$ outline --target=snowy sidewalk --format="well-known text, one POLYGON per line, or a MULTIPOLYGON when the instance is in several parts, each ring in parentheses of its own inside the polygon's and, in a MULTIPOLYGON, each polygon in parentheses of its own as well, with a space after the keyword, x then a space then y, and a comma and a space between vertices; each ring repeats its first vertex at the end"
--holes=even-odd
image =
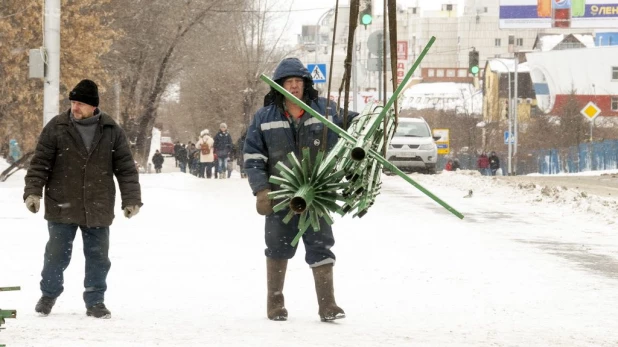
POLYGON ((271 322, 265 318, 266 287, 263 230, 264 219, 254 212, 254 198, 245 179, 203 180, 187 174, 172 173, 141 175, 144 205, 139 215, 129 221, 123 217, 117 202, 117 217, 111 228, 111 265, 106 303, 112 312, 112 320, 96 320, 86 316, 82 298, 84 265, 81 236, 76 237, 73 261, 65 273, 65 290, 49 317, 38 317, 34 312, 47 233, 42 214, 32 215, 22 203, 23 173, 18 173, 0 185, 0 243, 4 256, 0 265, 0 286, 22 286, 22 291, 0 293, 0 308, 18 310, 17 319, 9 320, 0 335, 0 343, 11 347, 59 345, 66 346, 345 346, 615 346, 618 342, 615 320, 618 315, 618 277, 615 272, 618 238, 607 214, 595 214, 570 202, 545 199, 534 189, 519 188, 487 178, 459 172, 432 176, 412 175, 421 184, 467 216, 461 221, 398 177, 384 177, 383 190, 375 205, 363 219, 337 218, 334 227, 336 242, 335 290, 338 303, 346 310, 347 318, 334 324, 320 323, 311 271, 305 263, 302 245, 289 266, 284 292, 290 319, 286 322, 271 322), (471 188, 474 192, 473 198, 463 198, 471 188))

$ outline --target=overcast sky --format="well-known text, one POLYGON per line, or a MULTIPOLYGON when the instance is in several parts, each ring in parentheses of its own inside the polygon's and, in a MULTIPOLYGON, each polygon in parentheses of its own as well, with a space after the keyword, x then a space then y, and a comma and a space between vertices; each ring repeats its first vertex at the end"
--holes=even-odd
MULTIPOLYGON (((303 0, 291 0, 283 6, 282 10, 287 10, 291 3, 291 10, 289 18, 288 33, 286 36, 289 40, 295 40, 297 35, 301 33, 302 25, 315 25, 320 17, 322 15, 336 4, 336 0, 313 0, 309 1, 303 0)), ((414 6, 418 3, 424 10, 432 10, 439 9, 442 3, 458 3, 463 1, 461 0, 397 0, 397 4, 405 7, 414 6)), ((374 6, 374 14, 378 15, 382 13, 382 1, 377 0, 373 0, 374 6)), ((349 5, 349 0, 339 0, 339 6, 349 5)), ((284 20, 281 25, 283 25, 284 20)))

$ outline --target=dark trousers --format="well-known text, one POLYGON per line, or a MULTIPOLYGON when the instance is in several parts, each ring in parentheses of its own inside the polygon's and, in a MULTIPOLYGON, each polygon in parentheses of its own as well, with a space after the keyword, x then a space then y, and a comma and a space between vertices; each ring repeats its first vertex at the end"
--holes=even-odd
POLYGON ((204 178, 206 174, 207 179, 208 178, 212 178, 212 171, 214 164, 214 162, 201 162, 199 163, 200 167, 200 169, 199 167, 200 172, 198 177, 204 178))
MULTIPOLYGON (((295 254, 297 247, 290 246, 298 231, 299 215, 295 215, 289 223, 285 224, 283 220, 287 214, 288 210, 285 210, 266 216, 265 229, 265 236, 266 246, 265 255, 270 258, 281 259, 291 259, 295 254)), ((305 261, 311 266, 317 266, 335 262, 335 254, 330 250, 335 243, 331 227, 321 217, 320 222, 320 230, 315 233, 310 226, 302 237, 306 252, 305 257, 305 261)))
MULTIPOLYGON (((104 295, 107 288, 106 280, 111 264, 108 254, 109 248, 109 227, 93 227, 79 226, 82 232, 83 246, 85 258, 85 266, 84 291, 83 298, 87 307, 104 302, 104 295)), ((40 286, 43 295, 54 298, 58 297, 63 291, 63 273, 70 263, 73 247, 73 242, 75 238, 78 225, 48 222, 49 239, 46 246, 44 258, 44 264, 40 286)))

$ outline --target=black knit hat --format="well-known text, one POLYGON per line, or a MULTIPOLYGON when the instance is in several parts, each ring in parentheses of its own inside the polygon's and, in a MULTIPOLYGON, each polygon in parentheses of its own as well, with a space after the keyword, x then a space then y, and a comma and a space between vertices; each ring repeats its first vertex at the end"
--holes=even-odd
POLYGON ((82 102, 91 106, 98 107, 99 103, 98 87, 97 87, 96 83, 87 79, 83 79, 85 80, 80 81, 69 94, 69 100, 82 102))

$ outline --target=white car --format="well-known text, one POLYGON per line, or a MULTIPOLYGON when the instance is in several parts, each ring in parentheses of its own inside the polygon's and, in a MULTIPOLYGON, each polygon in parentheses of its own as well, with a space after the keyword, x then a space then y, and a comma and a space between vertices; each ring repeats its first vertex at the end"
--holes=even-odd
POLYGON ((396 132, 390 142, 386 154, 386 159, 395 166, 403 171, 410 172, 415 171, 436 174, 436 163, 438 158, 436 140, 432 135, 431 129, 423 118, 399 118, 399 121, 396 132))

